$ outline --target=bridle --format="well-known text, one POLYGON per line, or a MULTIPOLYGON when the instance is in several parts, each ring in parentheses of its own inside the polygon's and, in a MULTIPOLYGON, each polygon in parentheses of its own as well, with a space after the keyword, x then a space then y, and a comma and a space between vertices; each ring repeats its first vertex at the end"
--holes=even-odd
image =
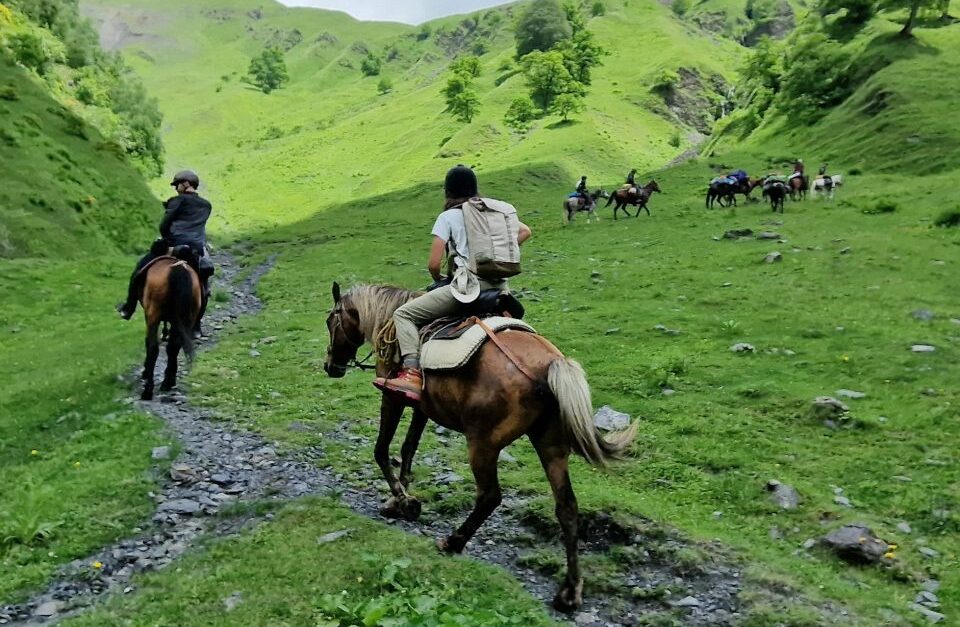
MULTIPOLYGON (((373 356, 373 349, 366 357, 359 361, 355 356, 345 364, 338 364, 333 362, 331 357, 330 369, 340 375, 344 375, 351 366, 362 370, 373 370, 377 366, 365 363, 373 356)), ((366 342, 362 336, 359 341, 352 339, 346 331, 342 323, 341 315, 342 309, 338 307, 333 311, 334 321, 334 331, 339 330, 349 345, 354 349, 358 349, 366 342)))

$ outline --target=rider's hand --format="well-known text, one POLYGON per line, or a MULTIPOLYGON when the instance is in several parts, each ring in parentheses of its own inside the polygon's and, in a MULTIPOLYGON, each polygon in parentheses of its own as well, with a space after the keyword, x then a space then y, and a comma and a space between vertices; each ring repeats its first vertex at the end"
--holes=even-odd
POLYGON ((441 277, 440 279, 436 279, 435 281, 426 287, 426 291, 431 291, 438 288, 448 285, 452 282, 450 277, 441 277))

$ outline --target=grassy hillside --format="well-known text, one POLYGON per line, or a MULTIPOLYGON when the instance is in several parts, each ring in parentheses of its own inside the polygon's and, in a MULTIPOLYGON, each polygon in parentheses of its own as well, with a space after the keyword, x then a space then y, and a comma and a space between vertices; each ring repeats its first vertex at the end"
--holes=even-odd
POLYGON ((739 50, 731 41, 704 39, 657 2, 608 3, 606 16, 589 21, 600 42, 612 51, 596 74, 585 112, 570 125, 557 125, 558 118, 548 119, 524 137, 509 132, 501 120, 510 101, 525 92, 522 74, 508 77, 513 66, 512 8, 479 12, 480 30, 489 30, 478 88, 482 100, 480 115, 467 126, 443 113, 442 75, 453 55, 471 49, 476 38, 465 31, 462 17, 442 19, 425 30, 393 24, 359 24, 340 14, 234 0, 200 5, 184 2, 182 10, 160 12, 145 0, 84 2, 84 10, 101 24, 105 42, 115 41, 112 32, 137 32, 117 42, 153 92, 159 95, 170 130, 166 136, 171 168, 189 164, 204 170, 215 204, 223 205, 214 222, 216 232, 234 238, 247 231, 298 221, 324 207, 434 179, 439 171, 461 160, 492 172, 507 164, 557 163, 564 167, 570 185, 581 172, 610 187, 631 167, 650 168, 666 161, 688 147, 685 129, 678 132, 659 97, 650 90, 661 70, 688 67, 703 75, 731 78, 739 50), (295 28, 302 40, 286 53, 292 79, 288 87, 266 95, 241 82, 251 57, 274 37, 289 37, 295 28), (364 48, 397 56, 383 65, 382 75, 393 80, 393 92, 377 95, 378 77, 363 77, 359 70, 364 48), (669 145, 676 133, 678 146, 669 145))

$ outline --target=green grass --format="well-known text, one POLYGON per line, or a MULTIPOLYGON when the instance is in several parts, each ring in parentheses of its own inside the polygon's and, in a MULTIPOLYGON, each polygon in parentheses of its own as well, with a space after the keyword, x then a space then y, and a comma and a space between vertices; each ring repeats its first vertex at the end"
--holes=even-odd
POLYGON ((0 472, 5 487, 0 491, 0 567, 6 575, 0 579, 0 599, 11 600, 46 582, 57 565, 82 556, 126 534, 152 512, 153 504, 147 493, 154 486, 150 448, 164 442, 158 423, 117 400, 127 395, 126 384, 117 381, 118 374, 129 372, 140 355, 142 323, 121 324, 110 311, 129 271, 126 260, 109 257, 94 262, 15 260, 0 261, 0 338, 0 472))
POLYGON ((104 607, 63 624, 76 625, 168 624, 174 616, 178 625, 322 625, 386 624, 391 619, 405 625, 553 625, 541 605, 525 594, 517 583, 507 579, 495 568, 469 559, 442 557, 427 539, 415 537, 356 516, 330 500, 305 500, 284 508, 274 521, 232 539, 212 542, 205 551, 180 560, 177 568, 138 578, 138 593, 131 597, 116 597, 104 607), (318 542, 319 536, 346 530, 348 534, 330 542, 318 542))

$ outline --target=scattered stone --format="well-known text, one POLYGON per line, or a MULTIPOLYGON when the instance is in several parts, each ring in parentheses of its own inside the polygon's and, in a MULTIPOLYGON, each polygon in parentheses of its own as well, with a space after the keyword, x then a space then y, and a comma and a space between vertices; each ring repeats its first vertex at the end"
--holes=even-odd
POLYGON ((806 550, 809 550, 816 546, 817 542, 814 538, 809 538, 802 544, 802 548, 806 550))
POLYGON ((241 591, 236 591, 223 600, 225 611, 230 612, 237 608, 243 601, 243 597, 241 591))
POLYGON ((675 390, 669 387, 666 387, 661 389, 661 395, 664 396, 671 396, 675 394, 676 392, 675 390))
POLYGON ((160 504, 158 508, 158 512, 165 512, 189 515, 198 513, 201 508, 200 504, 198 502, 188 499, 175 499, 177 500, 168 501, 160 504))
POLYGON ((260 352, 254 349, 251 349, 249 352, 250 356, 253 357, 258 357, 262 354, 260 352))
POLYGON ((658 324, 653 329, 668 335, 676 336, 680 334, 680 330, 676 329, 672 329, 665 326, 666 325, 658 324))
POLYGON ((701 603, 696 597, 691 596, 687 596, 675 602, 669 602, 674 607, 686 607, 693 608, 700 607, 701 603))
POLYGON ((916 603, 910 605, 911 609, 915 610, 921 614, 931 623, 938 623, 945 620, 945 615, 935 611, 916 603))
POLYGON ((931 353, 936 351, 935 347, 931 345, 920 344, 916 344, 911 346, 911 351, 915 353, 931 353))
POLYGON ((596 413, 594 417, 594 425, 599 429, 605 431, 618 431, 627 428, 630 423, 630 415, 615 410, 608 405, 603 405, 596 413))
POLYGON ((258 342, 261 344, 271 344, 275 342, 279 339, 277 336, 270 336, 263 338, 258 342))
POLYGON ((750 237, 753 235, 752 229, 747 228, 745 229, 732 229, 725 232, 723 236, 724 239, 736 239, 750 237))
POLYGON ((769 528, 768 533, 769 538, 776 541, 783 540, 784 536, 782 531, 778 527, 774 526, 769 528))
POLYGON ((894 480, 907 483, 912 482, 912 478, 908 476, 900 475, 896 475, 891 477, 894 480))
POLYGON ((437 482, 442 485, 447 485, 455 483, 463 482, 463 477, 451 471, 452 472, 447 472, 440 475, 436 478, 437 482))
POLYGON ((61 605, 58 601, 48 601, 38 606, 34 611, 35 616, 43 618, 49 618, 55 616, 60 611, 61 605))
POLYGON ((781 508, 785 510, 793 510, 798 508, 801 501, 801 497, 794 487, 776 480, 771 480, 766 483, 766 488, 771 494, 772 500, 781 508))
POLYGON ((712 513, 712 518, 717 519, 718 519, 722 518, 723 514, 723 512, 718 510, 713 512, 712 513))
POLYGON ((833 498, 835 503, 844 507, 852 508, 853 504, 851 502, 847 497, 841 495, 837 495, 833 498))
POLYGON ((604 334, 610 336, 608 335, 613 335, 621 333, 621 329, 617 327, 614 328, 612 328, 605 330, 604 334))
POLYGON ((839 251, 839 254, 844 255, 849 254, 852 250, 852 248, 848 246, 843 248, 839 251))
POLYGON ((918 309, 911 312, 912 317, 917 320, 927 322, 934 320, 936 314, 932 311, 927 309, 918 309))
POLYGON ((187 464, 180 463, 172 465, 169 472, 171 478, 175 481, 186 483, 192 483, 197 481, 198 477, 196 471, 187 464))
POLYGON ((912 529, 910 525, 906 522, 901 522, 896 525, 897 530, 905 534, 909 534, 912 533, 912 529))
POLYGON ((835 393, 840 397, 852 399, 861 399, 866 397, 865 393, 857 391, 845 389, 840 389, 835 393))
POLYGON ((721 288, 725 288, 730 287, 733 285, 732 282, 724 282, 721 286, 721 288))
POLYGON ((956 325, 960 325, 960 319, 956 318, 951 318, 950 321, 951 323, 956 325))
POLYGON ((151 453, 152 460, 164 460, 169 459, 170 455, 170 447, 168 446, 154 447, 151 453))
POLYGON ((939 552, 929 547, 924 546, 919 548, 919 552, 926 557, 933 559, 939 557, 939 552))
POLYGON ((850 409, 844 403, 831 397, 821 396, 815 398, 808 413, 815 419, 820 420, 843 418, 850 409))
POLYGON ((748 343, 737 343, 730 347, 730 350, 735 353, 750 352, 755 352, 755 347, 748 343))
POLYGON ((773 232, 768 231, 764 231, 756 234, 756 239, 761 240, 779 240, 781 237, 779 233, 773 232))
POLYGON ((346 536, 350 533, 351 529, 344 529, 342 530, 336 531, 325 534, 317 538, 317 544, 323 544, 332 542, 342 537, 346 536))
POLYGON ((922 589, 934 593, 938 591, 940 587, 940 581, 933 579, 928 579, 921 582, 922 589))
POLYGON ((498 461, 506 463, 517 463, 517 459, 504 449, 500 451, 498 457, 498 461))
POLYGON ((936 594, 925 590, 922 590, 917 596, 915 600, 916 602, 930 607, 934 607, 940 605, 939 599, 936 594))
POLYGON ((880 562, 889 549, 889 544, 876 536, 870 528, 864 523, 854 523, 837 529, 820 539, 821 543, 847 562, 858 564, 868 564, 880 562))
POLYGON ((767 254, 764 259, 764 263, 777 263, 783 261, 783 256, 779 251, 774 251, 767 254))

